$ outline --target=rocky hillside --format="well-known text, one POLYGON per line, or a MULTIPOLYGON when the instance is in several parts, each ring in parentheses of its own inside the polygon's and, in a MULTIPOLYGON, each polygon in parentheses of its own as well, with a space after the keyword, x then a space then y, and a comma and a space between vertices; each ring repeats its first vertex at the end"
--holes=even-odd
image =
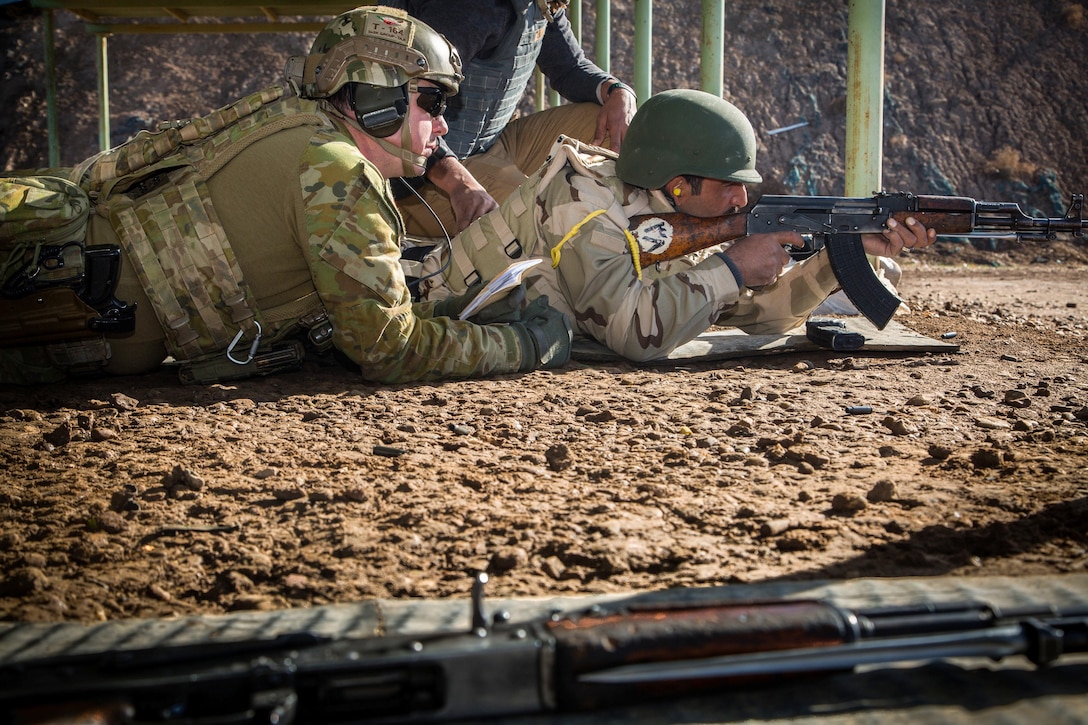
MULTIPOLYGON (((1083 4, 1062 0, 1024 0, 996 4, 988 0, 955 0, 927 3, 887 0, 884 188, 968 196, 989 200, 1015 200, 1037 214, 1062 215, 1070 193, 1084 191, 1088 177, 1088 119, 1083 87, 1083 59, 1088 57, 1088 22, 1083 4)), ((763 145, 760 166, 766 181, 762 192, 809 194, 843 194, 848 4, 843 0, 727 2, 725 95, 750 114, 763 145), (773 136, 766 132, 803 121, 809 125, 773 136)), ((222 34, 149 36, 121 35, 109 39, 113 144, 160 119, 202 114, 279 78, 285 57, 308 49, 310 34, 289 33, 273 35, 222 34)), ((0 6, 0 35, 5 49, 0 122, 0 160, 9 170, 47 164, 41 20, 23 3, 0 6)), ((97 149, 94 43, 74 16, 59 11, 56 26, 62 164, 74 164, 97 149)), ((699 85, 700 0, 672 0, 654 5, 654 90, 699 85)), ((631 79, 632 2, 616 2, 613 8, 612 71, 631 79)), ((594 3, 583 2, 584 45, 593 52, 594 3)))

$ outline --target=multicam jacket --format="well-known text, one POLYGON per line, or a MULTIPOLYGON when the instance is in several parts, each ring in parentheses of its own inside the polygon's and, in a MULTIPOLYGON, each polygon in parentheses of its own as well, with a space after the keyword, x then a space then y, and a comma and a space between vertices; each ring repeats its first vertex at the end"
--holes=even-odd
POLYGON ((520 347, 513 332, 500 326, 485 327, 444 317, 432 317, 433 304, 413 304, 399 261, 403 224, 396 210, 388 183, 360 152, 351 139, 339 131, 315 132, 299 158, 298 192, 301 196, 306 235, 301 245, 313 283, 332 321, 334 345, 362 367, 364 377, 383 382, 395 382, 471 376, 517 371, 521 363, 520 347))
POLYGON ((327 313, 333 345, 361 367, 364 378, 382 383, 473 376, 518 371, 523 356, 516 332, 505 326, 482 326, 435 315, 432 303, 413 303, 399 261, 403 225, 386 181, 324 105, 290 96, 281 98, 278 88, 252 96, 242 121, 179 145, 164 142, 162 153, 137 140, 87 161, 73 172, 95 201, 85 244, 118 244, 125 251, 117 296, 136 305, 136 333, 108 341, 113 350, 107 372, 135 373, 158 365, 168 353, 180 360, 208 360, 230 371, 234 360, 226 361, 233 335, 242 359, 257 333, 274 340, 295 329, 300 318, 316 309, 327 313))
MULTIPOLYGON (((631 243, 625 233, 630 216, 675 211, 663 194, 626 185, 615 175, 614 160, 597 148, 597 156, 577 151, 577 142, 557 143, 550 161, 497 209, 468 227, 454 241, 453 261, 441 276, 420 287, 427 300, 458 293, 477 277, 491 279, 517 258, 541 257, 544 261, 526 272, 530 298, 547 294, 551 305, 569 315, 577 332, 588 335, 628 359, 642 361, 660 358, 714 325, 737 327, 751 334, 779 332, 794 328, 839 285, 823 253, 787 268, 775 284, 757 290, 741 288, 717 248, 642 269, 640 274, 633 263, 631 243)), ((425 262, 424 273, 441 268, 449 256, 441 247, 425 262)))

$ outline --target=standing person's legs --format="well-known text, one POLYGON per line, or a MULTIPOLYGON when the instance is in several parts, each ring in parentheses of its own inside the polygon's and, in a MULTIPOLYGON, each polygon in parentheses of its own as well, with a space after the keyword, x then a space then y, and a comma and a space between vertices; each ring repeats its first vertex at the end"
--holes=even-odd
MULTIPOLYGON (((565 105, 530 114, 510 122, 497 141, 488 151, 470 157, 461 162, 499 204, 503 202, 524 180, 544 163, 552 146, 561 134, 587 142, 592 141, 596 127, 596 121, 600 106, 590 103, 565 105)), ((447 197, 431 184, 425 184, 419 191, 426 205, 416 195, 411 193, 397 202, 410 236, 438 238, 444 237, 442 226, 452 237, 456 230, 455 218, 447 197)))
MULTIPOLYGON (((508 124, 500 139, 505 145, 507 154, 526 175, 534 173, 545 161, 552 147, 561 134, 588 143, 592 142, 596 131, 596 122, 601 106, 591 103, 580 103, 563 105, 521 117, 508 124)), ((506 196, 510 194, 511 189, 506 192, 506 196)))

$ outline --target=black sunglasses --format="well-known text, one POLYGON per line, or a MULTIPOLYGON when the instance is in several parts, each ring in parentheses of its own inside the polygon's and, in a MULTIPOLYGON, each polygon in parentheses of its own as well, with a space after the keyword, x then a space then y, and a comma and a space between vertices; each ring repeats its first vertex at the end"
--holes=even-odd
POLYGON ((419 94, 416 99, 416 105, 433 117, 436 118, 445 112, 447 105, 447 101, 446 92, 442 88, 427 86, 420 86, 415 89, 419 94))

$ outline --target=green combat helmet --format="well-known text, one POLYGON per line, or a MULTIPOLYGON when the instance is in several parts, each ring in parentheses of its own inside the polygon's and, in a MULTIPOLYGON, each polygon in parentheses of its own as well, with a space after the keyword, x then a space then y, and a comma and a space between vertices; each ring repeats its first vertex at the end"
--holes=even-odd
POLYGON ((692 89, 677 89, 662 92, 649 98, 637 111, 626 134, 616 166, 616 173, 624 182, 646 189, 659 189, 671 178, 681 175, 690 175, 726 181, 758 183, 763 179, 755 169, 756 143, 754 131, 747 117, 733 104, 715 95, 692 89))

